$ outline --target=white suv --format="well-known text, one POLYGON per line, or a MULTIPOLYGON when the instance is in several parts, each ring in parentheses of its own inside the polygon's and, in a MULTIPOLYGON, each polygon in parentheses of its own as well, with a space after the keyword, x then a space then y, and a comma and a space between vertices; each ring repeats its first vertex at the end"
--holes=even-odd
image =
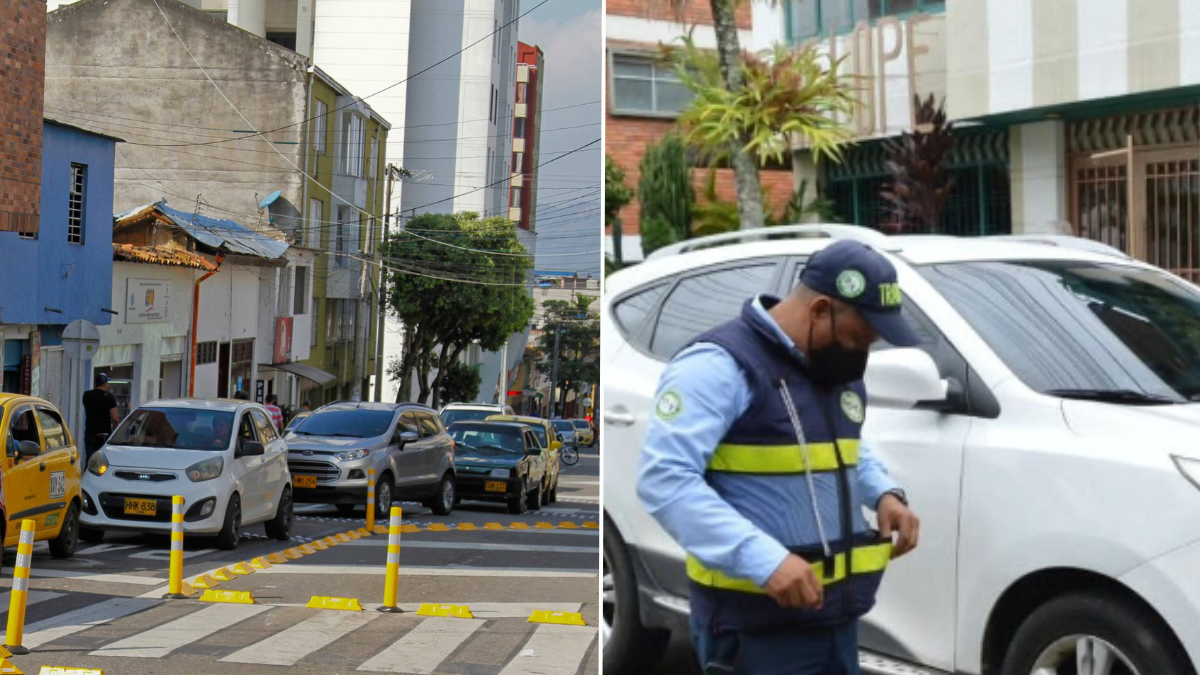
POLYGON ((635 480, 648 412, 659 376, 670 357, 694 336, 735 316, 745 299, 757 293, 787 294, 808 257, 835 237, 858 238, 883 251, 896 266, 905 295, 904 312, 924 342, 913 350, 880 345, 873 351, 865 380, 870 398, 864 437, 905 489, 922 526, 920 549, 889 567, 874 610, 865 618, 860 632, 864 671, 874 673, 1194 675, 1200 658, 1200 402, 1200 288, 1095 242, 1060 237, 964 239, 940 237, 887 237, 859 227, 796 226, 694 240, 657 252, 646 263, 609 277, 603 310, 604 428, 604 654, 606 675, 643 672, 662 648, 671 629, 686 630, 688 588, 681 549, 640 506, 635 480))

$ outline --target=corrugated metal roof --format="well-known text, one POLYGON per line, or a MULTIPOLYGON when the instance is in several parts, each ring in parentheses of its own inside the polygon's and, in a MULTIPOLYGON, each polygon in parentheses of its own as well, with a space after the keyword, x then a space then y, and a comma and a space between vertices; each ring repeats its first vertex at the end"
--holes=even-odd
POLYGON ((113 243, 114 260, 151 264, 158 264, 170 266, 178 266, 204 270, 210 270, 217 269, 215 265, 202 256, 187 251, 162 247, 140 246, 129 244, 113 243))
POLYGON ((225 250, 230 253, 272 259, 281 258, 289 247, 287 242, 276 240, 251 230, 234 221, 181 211, 170 207, 160 201, 115 215, 116 224, 119 228, 124 220, 135 221, 144 217, 147 211, 153 211, 186 232, 194 239, 212 248, 225 250))

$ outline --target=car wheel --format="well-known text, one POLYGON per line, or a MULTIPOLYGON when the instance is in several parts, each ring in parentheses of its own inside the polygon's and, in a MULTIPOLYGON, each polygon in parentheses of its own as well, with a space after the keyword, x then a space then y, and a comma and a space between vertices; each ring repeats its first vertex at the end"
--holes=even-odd
POLYGON ((1114 594, 1089 594, 1077 593, 1051 600, 1031 613, 1017 631, 1008 649, 1001 671, 1002 675, 1045 675, 1099 673, 1110 675, 1193 675, 1194 671, 1188 664, 1175 638, 1152 611, 1114 594))
POLYGON ((217 538, 217 546, 222 550, 235 550, 240 542, 240 534, 242 519, 239 495, 235 493, 231 497, 228 504, 222 529, 217 538))
POLYGON ((337 504, 336 507, 339 513, 343 514, 348 515, 353 513, 358 506, 354 504, 337 504))
POLYGON ((450 515, 456 503, 454 480, 448 472, 442 479, 439 485, 438 491, 438 495, 432 502, 430 507, 435 515, 444 516, 450 515))
POLYGON ((391 508, 393 501, 393 484, 390 475, 384 475, 376 485, 375 490, 376 501, 375 508, 376 513, 375 516, 377 520, 389 517, 391 508))
POLYGON ((542 488, 539 484, 535 491, 527 495, 528 509, 533 511, 540 510, 542 502, 541 501, 542 488))
POLYGON ((606 522, 603 546, 601 640, 606 673, 626 674, 647 671, 659 659, 670 638, 669 631, 645 628, 641 625, 637 583, 624 542, 610 523, 606 522))
POLYGON ((523 484, 520 494, 514 498, 508 501, 508 509, 509 513, 518 515, 526 513, 528 509, 528 500, 527 487, 523 484))
POLYGON ((267 536, 280 541, 286 541, 290 539, 294 521, 293 501, 290 488, 285 487, 276 513, 273 519, 264 524, 267 536))
POLYGON ((79 539, 87 543, 101 543, 103 540, 105 532, 102 530, 85 527, 81 525, 79 528, 79 539))
POLYGON ((64 519, 58 536, 49 542, 49 547, 53 558, 63 559, 72 557, 75 553, 77 546, 79 534, 79 507, 73 503, 69 508, 64 519))

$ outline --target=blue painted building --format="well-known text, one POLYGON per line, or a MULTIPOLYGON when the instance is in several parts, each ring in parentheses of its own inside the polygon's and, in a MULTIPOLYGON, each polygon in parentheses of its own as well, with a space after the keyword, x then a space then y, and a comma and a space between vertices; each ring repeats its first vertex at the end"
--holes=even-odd
POLYGON ((82 318, 102 326, 110 323, 113 260, 112 237, 115 144, 123 139, 99 134, 46 118, 43 125, 42 178, 38 229, 32 233, 0 232, 0 332, 3 338, 3 370, 2 391, 46 394, 37 390, 41 347, 60 345, 62 329, 71 321, 82 318))

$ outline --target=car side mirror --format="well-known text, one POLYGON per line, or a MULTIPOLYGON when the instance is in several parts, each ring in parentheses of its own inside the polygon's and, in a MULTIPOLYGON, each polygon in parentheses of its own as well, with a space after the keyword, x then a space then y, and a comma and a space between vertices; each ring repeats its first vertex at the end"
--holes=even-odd
POLYGON ((18 443, 17 449, 18 457, 21 458, 26 458, 35 457, 41 454, 41 446, 36 442, 27 440, 23 440, 18 443))
POLYGON ((556 450, 554 451, 561 450, 563 446, 563 444, 562 443, 556 440, 552 442, 551 446, 551 450, 556 450))
POLYGON ((910 409, 948 403, 949 382, 942 378, 932 357, 924 351, 916 348, 897 348, 871 353, 864 380, 868 396, 868 405, 897 409, 910 409))
POLYGON ((239 448, 235 454, 235 458, 254 456, 262 456, 266 453, 264 446, 261 442, 247 439, 239 439, 239 448))
POLYGON ((407 444, 418 440, 419 436, 416 432, 410 431, 404 431, 397 434, 397 440, 402 451, 407 444))

